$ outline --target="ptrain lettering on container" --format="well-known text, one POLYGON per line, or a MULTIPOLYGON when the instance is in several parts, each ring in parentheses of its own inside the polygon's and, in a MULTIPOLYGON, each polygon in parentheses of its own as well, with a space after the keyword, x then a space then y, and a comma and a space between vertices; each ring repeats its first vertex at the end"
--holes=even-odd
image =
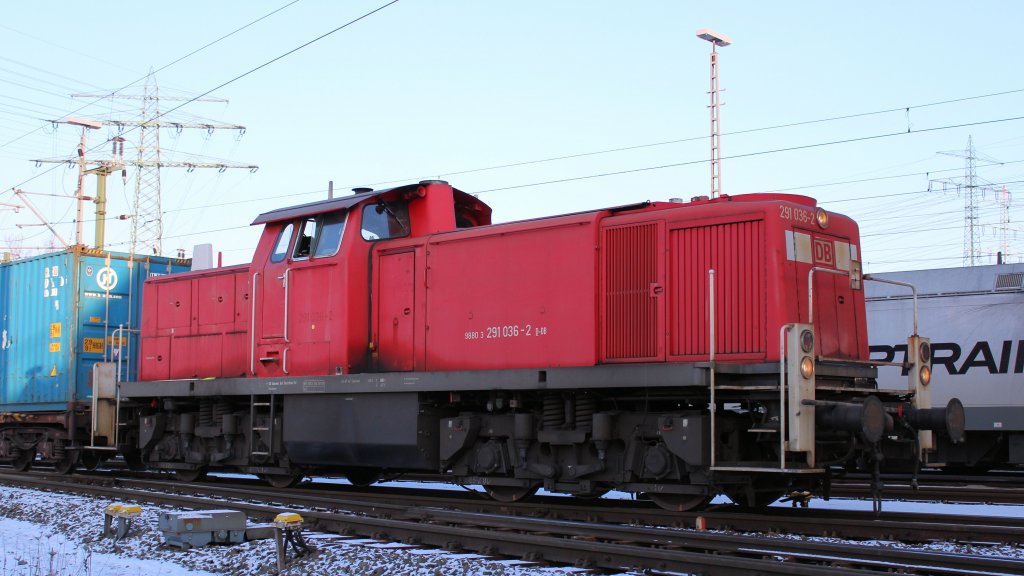
MULTIPOLYGON (((949 342, 932 343, 933 367, 944 366, 948 375, 966 375, 969 370, 976 369, 975 372, 985 369, 990 374, 1024 373, 1024 340, 1017 340, 1014 352, 1014 340, 1005 340, 994 345, 986 341, 978 341, 965 356, 961 344, 949 342)), ((901 359, 897 361, 906 362, 907 344, 869 346, 873 361, 896 362, 897 354, 901 359)), ((905 367, 903 374, 908 374, 905 367)))

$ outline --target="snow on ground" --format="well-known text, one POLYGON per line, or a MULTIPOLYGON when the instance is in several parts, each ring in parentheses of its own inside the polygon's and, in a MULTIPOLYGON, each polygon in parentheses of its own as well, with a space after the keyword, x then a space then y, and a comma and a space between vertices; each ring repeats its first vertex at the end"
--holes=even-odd
MULTIPOLYGON (((159 513, 175 509, 143 504, 143 515, 134 521, 130 536, 115 546, 111 539, 101 538, 104 508, 112 502, 71 495, 0 486, 0 574, 15 576, 146 576, 268 575, 276 573, 276 551, 272 540, 253 541, 233 546, 213 546, 184 551, 164 545, 157 527, 159 513)), ((515 561, 497 561, 470 554, 459 554, 321 533, 306 533, 307 542, 318 550, 314 557, 295 562, 284 574, 435 576, 459 575, 498 576, 563 576, 586 571, 570 568, 553 568, 515 561)), ((886 511, 954 512, 969 516, 1024 516, 1024 506, 884 502, 886 511)), ((973 546, 966 544, 938 543, 913 546, 896 542, 878 541, 861 544, 1024 559, 1023 546, 973 546)), ((870 501, 838 499, 827 502, 815 499, 809 504, 812 508, 839 509, 870 509, 870 501)), ((425 488, 423 483, 395 482, 396 486, 425 488)), ((824 538, 805 538, 814 541, 838 541, 824 538)), ((804 538, 799 536, 778 536, 788 538, 804 538)))
MULTIPOLYGON (((143 514, 133 521, 131 533, 115 547, 111 539, 101 538, 104 508, 111 502, 64 494, 0 486, 0 574, 7 576, 194 576, 220 575, 243 576, 276 574, 276 552, 273 540, 260 540, 233 546, 210 546, 186 551, 162 545, 163 539, 157 528, 159 512, 173 510, 143 503, 143 514)), ((502 576, 564 576, 584 571, 571 568, 552 568, 516 561, 497 561, 470 554, 454 554, 439 550, 411 548, 401 545, 320 533, 306 534, 307 543, 317 549, 316 555, 293 564, 282 574, 291 575, 446 576, 451 575, 502 576)))

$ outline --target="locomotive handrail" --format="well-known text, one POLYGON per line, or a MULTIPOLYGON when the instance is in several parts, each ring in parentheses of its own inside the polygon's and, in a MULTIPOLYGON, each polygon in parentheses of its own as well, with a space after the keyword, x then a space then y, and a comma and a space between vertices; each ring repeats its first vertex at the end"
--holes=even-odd
POLYGON ((918 296, 916 287, 912 284, 905 282, 888 279, 876 278, 873 275, 865 274, 862 279, 867 280, 910 288, 912 292, 913 306, 913 335, 918 336, 918 296))
POLYGON ((813 267, 809 270, 808 277, 808 318, 807 323, 813 325, 813 280, 815 272, 823 272, 850 277, 850 271, 837 270, 821 267, 813 267))
POLYGON ((793 324, 785 324, 781 327, 779 340, 780 346, 780 365, 779 382, 780 400, 779 411, 780 433, 780 469, 785 469, 786 465, 786 452, 785 447, 787 436, 786 418, 787 414, 786 409, 787 393, 786 344, 788 332, 793 328, 793 324))
POLYGON ((708 269, 709 296, 709 374, 710 396, 710 435, 711 439, 710 446, 710 465, 712 469, 716 466, 716 414, 717 410, 715 378, 715 365, 714 361, 715 355, 715 269, 708 269))
MULTIPOLYGON (((126 354, 118 354, 115 365, 114 400, 115 405, 114 414, 113 439, 108 446, 96 446, 95 435, 98 426, 99 410, 99 395, 96 391, 98 386, 94 383, 94 390, 91 400, 91 419, 89 448, 95 450, 116 451, 118 443, 120 426, 120 389, 118 385, 122 380, 121 364, 126 354)), ((139 332, 141 331, 126 328, 122 322, 110 335, 110 339, 120 347, 123 332, 139 332)), ((110 359, 107 356, 106 350, 104 350, 103 361, 107 363, 110 359)))
POLYGON ((254 272, 252 280, 251 320, 249 328, 250 334, 250 371, 254 376, 256 373, 255 369, 256 353, 256 329, 255 325, 257 302, 257 280, 260 274, 259 272, 254 272))
POLYGON ((864 360, 844 358, 824 357, 820 356, 816 359, 821 362, 830 362, 870 366, 886 366, 901 367, 905 366, 905 362, 895 362, 875 360, 864 360))
POLYGON ((289 294, 289 273, 291 269, 287 268, 279 279, 281 279, 283 284, 284 292, 284 342, 289 344, 289 301, 290 303, 289 294))

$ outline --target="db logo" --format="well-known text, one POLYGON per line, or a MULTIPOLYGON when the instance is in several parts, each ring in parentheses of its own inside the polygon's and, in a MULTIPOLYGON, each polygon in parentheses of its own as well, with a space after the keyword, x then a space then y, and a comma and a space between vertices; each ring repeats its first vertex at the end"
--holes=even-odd
POLYGON ((813 243, 814 253, 814 259, 815 263, 820 263, 835 266, 835 261, 834 244, 830 241, 815 238, 813 243))
POLYGON ((105 291, 110 291, 117 285, 118 279, 116 271, 109 267, 104 267, 98 271, 96 275, 96 280, 99 288, 105 291))

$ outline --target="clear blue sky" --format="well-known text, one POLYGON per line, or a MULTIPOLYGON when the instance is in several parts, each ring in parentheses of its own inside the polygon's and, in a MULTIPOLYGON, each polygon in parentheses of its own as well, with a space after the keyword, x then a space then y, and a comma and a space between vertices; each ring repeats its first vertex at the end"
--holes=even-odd
MULTIPOLYGON (((649 200, 708 193, 708 44, 694 35, 707 26, 733 38, 734 44, 721 50, 723 185, 729 195, 773 190, 805 194, 861 222, 867 271, 960 266, 963 253, 964 198, 954 188, 964 175, 965 160, 939 151, 962 153, 971 135, 978 154, 977 181, 1012 193, 1008 241, 1015 260, 1024 254, 1024 120, 1005 120, 1024 116, 1023 34, 1024 4, 1007 1, 808 2, 534 1, 501 2, 404 0, 212 93, 230 103, 194 103, 167 116, 172 121, 200 117, 247 126, 246 134, 165 131, 160 138, 169 158, 259 164, 259 171, 163 170, 164 253, 211 240, 229 264, 248 261, 259 231, 246 226, 261 211, 323 198, 330 179, 339 191, 358 185, 382 186, 439 177, 493 205, 497 222, 649 200), (468 171, 626 147, 630 150, 496 169, 468 171), (896 109, 890 112, 742 133, 737 132, 896 109), (1004 92, 1008 94, 927 106, 923 105, 1004 92)), ((76 170, 31 163, 31 158, 73 158, 79 132, 65 125, 54 130, 47 120, 69 116, 139 119, 138 102, 72 99, 70 93, 117 90, 138 95, 144 75, 288 3, 284 0, 253 2, 102 3, 86 7, 42 0, 8 6, 0 30, 0 202, 14 202, 10 188, 64 195, 75 192, 76 170)), ((383 4, 384 0, 338 2, 304 0, 156 74, 163 95, 200 95, 383 4)), ((50 233, 38 227, 15 227, 38 222, 30 212, 0 211, 0 245, 47 245, 50 233)), ((1000 210, 995 193, 978 194, 984 261, 1000 247, 1000 210)), ((73 201, 40 196, 34 201, 67 239, 73 237, 73 201)), ((125 187, 115 175, 109 182, 112 215, 128 213, 135 178, 125 187)), ((104 128, 89 134, 92 156, 104 157, 116 130, 104 128)), ((127 250, 128 223, 108 222, 108 242, 113 249, 127 250)), ((135 155, 133 132, 126 153, 135 155)))

